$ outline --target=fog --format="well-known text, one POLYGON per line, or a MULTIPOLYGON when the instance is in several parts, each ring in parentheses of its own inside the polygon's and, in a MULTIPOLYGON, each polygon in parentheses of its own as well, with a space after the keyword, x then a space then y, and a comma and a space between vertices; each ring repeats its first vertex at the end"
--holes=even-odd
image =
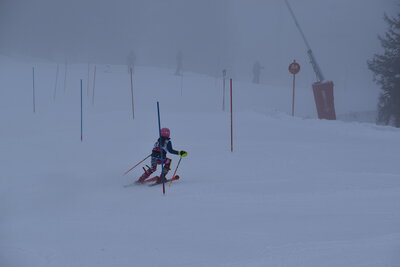
MULTIPOLYGON (((134 50, 137 65, 175 68, 177 51, 183 52, 183 70, 216 75, 220 75, 223 68, 227 69, 229 75, 244 80, 251 80, 253 63, 258 60, 264 68, 261 75, 261 82, 268 84, 283 84, 288 83, 287 65, 295 58, 302 66, 299 84, 309 87, 316 79, 306 53, 306 47, 297 29, 283 0, 141 0, 24 0, 0 0, 0 53, 8 55, 42 58, 56 62, 83 62, 117 64, 125 64, 129 53, 134 50)), ((399 0, 291 0, 292 7, 326 78, 335 82, 337 90, 351 90, 355 87, 375 96, 378 90, 372 81, 372 75, 366 67, 366 61, 382 50, 376 35, 384 33, 386 27, 383 17, 384 12, 392 15, 399 11, 399 0)))

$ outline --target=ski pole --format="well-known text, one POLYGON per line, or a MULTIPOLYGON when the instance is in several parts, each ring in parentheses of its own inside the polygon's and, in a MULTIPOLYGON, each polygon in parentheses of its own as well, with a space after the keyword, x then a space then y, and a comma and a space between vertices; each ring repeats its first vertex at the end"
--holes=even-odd
MULTIPOLYGON (((177 171, 179 166, 182 159, 182 156, 180 156, 180 158, 178 162, 177 166, 172 177, 172 178, 175 177, 177 171)), ((171 180, 169 184, 169 186, 171 186, 173 181, 171 180)))
POLYGON ((124 173, 124 175, 125 175, 136 167, 144 161, 151 156, 151 154, 149 155, 141 161, 134 166, 124 173))

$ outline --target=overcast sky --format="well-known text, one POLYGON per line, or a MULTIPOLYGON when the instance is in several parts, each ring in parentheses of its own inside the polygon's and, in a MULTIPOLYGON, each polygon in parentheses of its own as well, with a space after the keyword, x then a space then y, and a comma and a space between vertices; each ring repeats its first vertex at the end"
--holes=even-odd
MULTIPOLYGON (((260 80, 265 83, 278 84, 287 79, 287 66, 295 58, 302 66, 302 79, 298 80, 306 87, 316 79, 307 57, 306 48, 283 0, 87 0, 0 0, 0 53, 26 55, 46 58, 56 62, 63 62, 66 58, 71 61, 102 63, 125 63, 130 50, 134 50, 138 65, 151 65, 174 68, 177 52, 181 50, 184 57, 183 65, 185 69, 210 74, 220 73, 226 67, 231 75, 250 80, 252 66, 257 59, 265 67, 260 80)), ((301 26, 327 79, 334 80, 335 84, 344 90, 355 87, 367 87, 376 88, 372 81, 372 76, 366 66, 366 61, 374 54, 382 51, 377 36, 387 30, 383 18, 383 13, 394 14, 400 10, 400 0, 289 0, 301 26)))

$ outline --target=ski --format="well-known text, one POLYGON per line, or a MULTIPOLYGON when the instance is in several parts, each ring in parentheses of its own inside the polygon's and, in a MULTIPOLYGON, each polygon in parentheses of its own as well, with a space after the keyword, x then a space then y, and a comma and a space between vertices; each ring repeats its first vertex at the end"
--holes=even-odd
MULTIPOLYGON (((157 176, 150 178, 142 182, 135 181, 135 182, 122 186, 125 188, 137 185, 140 185, 147 184, 151 182, 156 182, 158 178, 158 176, 157 176)), ((177 180, 179 179, 179 176, 177 175, 174 177, 166 180, 165 183, 177 180)), ((153 183, 148 186, 156 185, 159 183, 153 183)))
MULTIPOLYGON (((177 175, 169 179, 166 179, 165 182, 166 183, 177 180, 178 180, 181 178, 177 175)), ((155 182, 156 183, 149 184, 149 186, 155 186, 163 183, 159 183, 155 182)), ((158 177, 153 177, 157 180, 158 177)))

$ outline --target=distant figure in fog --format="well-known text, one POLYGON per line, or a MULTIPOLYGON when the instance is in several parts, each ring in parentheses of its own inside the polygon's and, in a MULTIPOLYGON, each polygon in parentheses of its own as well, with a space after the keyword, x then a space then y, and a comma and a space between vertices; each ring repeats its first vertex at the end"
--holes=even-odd
POLYGON ((183 51, 179 50, 176 56, 177 65, 175 73, 175 75, 182 75, 182 65, 183 57, 182 52, 183 51))
POLYGON ((136 56, 133 50, 132 49, 127 58, 128 73, 130 73, 131 68, 133 72, 136 60, 136 56))
POLYGON ((261 70, 265 68, 261 66, 259 62, 260 61, 256 61, 253 66, 253 83, 258 84, 260 83, 260 78, 261 70))

